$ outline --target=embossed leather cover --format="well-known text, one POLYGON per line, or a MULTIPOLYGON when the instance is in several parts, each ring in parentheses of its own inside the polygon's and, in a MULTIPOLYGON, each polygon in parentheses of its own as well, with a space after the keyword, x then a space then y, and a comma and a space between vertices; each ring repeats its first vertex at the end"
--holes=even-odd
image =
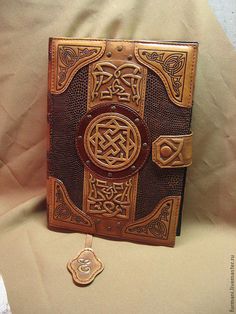
POLYGON ((111 238, 151 244, 173 246, 175 242, 175 236, 180 232, 181 210, 183 202, 186 168, 191 165, 192 155, 192 135, 190 127, 198 43, 131 41, 90 39, 51 38, 49 45, 49 82, 48 105, 48 129, 49 133, 48 150, 48 225, 51 229, 83 232, 111 238))

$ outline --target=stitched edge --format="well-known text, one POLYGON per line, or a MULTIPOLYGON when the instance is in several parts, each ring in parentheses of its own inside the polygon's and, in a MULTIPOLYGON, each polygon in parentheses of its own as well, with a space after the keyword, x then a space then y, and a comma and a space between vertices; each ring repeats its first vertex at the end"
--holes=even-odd
POLYGON ((190 90, 188 103, 191 105, 193 100, 193 93, 194 79, 194 75, 196 71, 195 68, 196 70, 196 61, 197 51, 197 47, 195 46, 193 46, 193 53, 192 64, 190 76, 191 77, 190 82, 190 90))
POLYGON ((116 42, 141 43, 148 44, 148 43, 152 44, 152 43, 168 45, 183 46, 194 46, 194 47, 198 46, 198 43, 196 42, 192 42, 186 43, 188 42, 174 41, 164 41, 146 40, 135 40, 119 39, 115 39, 97 38, 80 38, 58 37, 49 37, 53 40, 57 40, 74 41, 80 41, 84 40, 89 41, 106 41, 116 42))
POLYGON ((174 215, 173 213, 171 214, 175 216, 172 218, 174 218, 173 229, 174 229, 173 232, 170 232, 171 236, 169 240, 170 242, 174 247, 175 244, 176 236, 177 220, 178 222, 179 212, 180 206, 181 196, 176 196, 176 198, 174 200, 174 215))

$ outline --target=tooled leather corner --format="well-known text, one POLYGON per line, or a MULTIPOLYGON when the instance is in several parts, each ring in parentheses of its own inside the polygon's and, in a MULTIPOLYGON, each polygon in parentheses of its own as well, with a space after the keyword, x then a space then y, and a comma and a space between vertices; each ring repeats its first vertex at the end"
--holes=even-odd
POLYGON ((59 180, 53 177, 49 177, 47 181, 47 192, 48 214, 48 226, 58 228, 66 228, 70 227, 71 230, 78 230, 78 226, 81 232, 85 232, 94 233, 94 224, 90 217, 86 215, 83 211, 76 207, 70 199, 63 183, 59 180))
POLYGON ((130 240, 143 242, 147 241, 152 244, 159 245, 174 246, 175 242, 177 221, 178 217, 181 198, 180 196, 170 196, 161 200, 157 205, 153 212, 147 216, 132 223, 127 226, 123 229, 123 234, 125 238, 130 240))
POLYGON ((166 135, 158 137, 152 144, 152 159, 159 167, 164 168, 172 168, 187 167, 192 164, 192 133, 186 135, 170 136, 166 136, 166 135))
POLYGON ((99 59, 104 53, 106 45, 106 42, 101 40, 92 41, 88 40, 64 39, 55 39, 51 38, 49 42, 49 91, 53 94, 59 94, 65 91, 70 83, 75 74, 79 71, 78 70, 92 62, 99 59))
POLYGON ((161 44, 135 43, 135 55, 138 61, 152 70, 160 77, 164 84, 171 101, 177 105, 183 107, 191 107, 192 103, 194 86, 196 68, 196 64, 198 44, 197 43, 187 44, 161 44))

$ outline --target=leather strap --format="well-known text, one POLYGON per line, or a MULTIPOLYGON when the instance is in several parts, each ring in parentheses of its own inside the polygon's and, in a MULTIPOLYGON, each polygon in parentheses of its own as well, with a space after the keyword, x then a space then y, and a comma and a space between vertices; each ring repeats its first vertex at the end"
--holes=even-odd
POLYGON ((85 243, 85 248, 92 248, 92 246, 93 236, 91 234, 87 234, 86 236, 85 243))
POLYGON ((187 135, 180 135, 176 136, 168 135, 159 136, 152 144, 152 159, 159 167, 164 168, 172 168, 187 167, 191 165, 192 161, 192 133, 187 135))

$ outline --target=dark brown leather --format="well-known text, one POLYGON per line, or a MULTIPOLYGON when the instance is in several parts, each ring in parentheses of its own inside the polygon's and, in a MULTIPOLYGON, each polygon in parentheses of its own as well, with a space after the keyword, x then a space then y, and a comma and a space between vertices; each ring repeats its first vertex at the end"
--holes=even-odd
POLYGON ((49 132, 48 155, 48 226, 53 229, 84 232, 107 237, 151 244, 173 246, 175 242, 175 234, 180 232, 182 206, 183 202, 186 167, 191 164, 191 108, 193 93, 197 51, 197 43, 170 43, 112 40, 102 40, 54 38, 50 40, 49 51, 49 74, 48 119, 49 132))
MULTIPOLYGON (((156 140, 160 135, 167 134, 171 135, 188 134, 190 133, 191 114, 191 108, 184 108, 174 105, 169 98, 164 85, 161 80, 153 71, 149 70, 148 72, 145 105, 145 109, 144 120, 149 127, 152 141, 156 140)), ((164 197, 172 195, 180 195, 183 197, 184 182, 185 176, 185 168, 176 168, 162 169, 154 164, 150 155, 149 158, 144 168, 140 171, 139 176, 136 211, 136 219, 141 218, 150 213, 156 204, 161 201, 164 197)))
POLYGON ((48 152, 48 175, 57 178, 63 182, 67 188, 70 197, 77 207, 82 208, 83 188, 83 165, 77 155, 75 143, 76 134, 78 121, 86 114, 87 84, 88 78, 88 68, 84 67, 77 73, 64 93, 57 95, 49 93, 48 100, 48 116, 50 140, 50 148, 48 152), (81 89, 79 94, 77 90, 78 85, 81 89))

